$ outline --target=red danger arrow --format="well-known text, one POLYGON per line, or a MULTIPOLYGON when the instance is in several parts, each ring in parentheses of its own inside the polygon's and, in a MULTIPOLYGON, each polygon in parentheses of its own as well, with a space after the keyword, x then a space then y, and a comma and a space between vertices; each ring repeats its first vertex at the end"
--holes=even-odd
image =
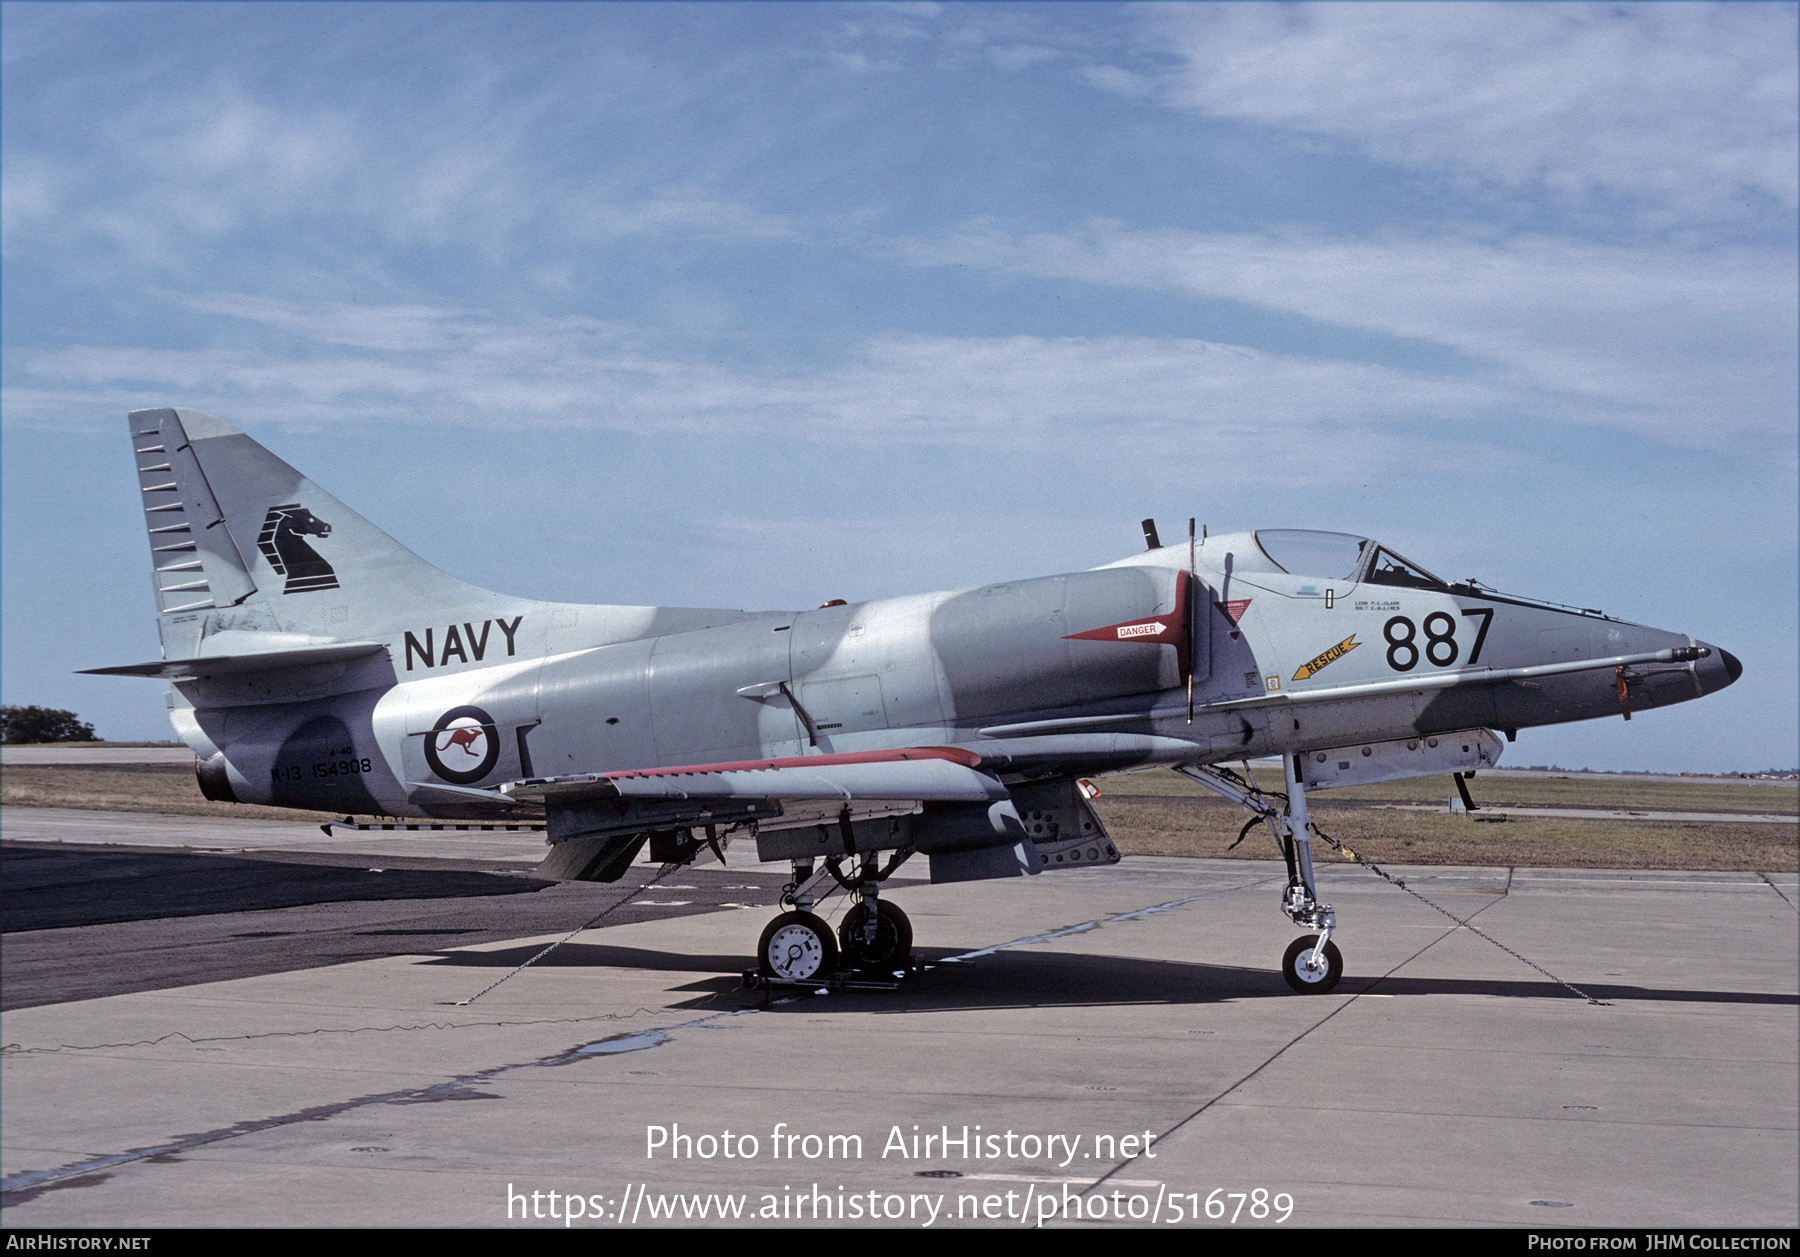
POLYGON ((1184 682, 1189 673, 1188 620, 1188 591, 1189 579, 1186 573, 1181 573, 1176 585, 1175 606, 1169 614, 1119 623, 1065 636, 1065 640, 1083 640, 1171 645, 1176 648, 1180 672, 1184 682))

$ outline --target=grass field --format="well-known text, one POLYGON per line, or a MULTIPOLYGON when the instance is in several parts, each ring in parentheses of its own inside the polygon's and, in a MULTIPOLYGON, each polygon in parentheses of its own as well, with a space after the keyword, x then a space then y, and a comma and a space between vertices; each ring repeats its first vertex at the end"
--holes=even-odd
MULTIPOLYGON (((1371 860, 1396 863, 1768 871, 1800 869, 1800 792, 1789 786, 1706 781, 1660 782, 1613 776, 1544 774, 1527 777, 1477 776, 1469 785, 1479 807, 1550 807, 1594 810, 1593 818, 1564 818, 1456 816, 1447 811, 1456 786, 1448 776, 1310 792, 1308 802, 1316 828, 1371 860), (1795 816, 1795 824, 1712 821, 1653 822, 1611 818, 1601 814, 1614 811, 1767 814, 1795 816), (1421 804, 1442 810, 1431 812, 1393 809, 1421 804)), ((1176 773, 1155 772, 1104 779, 1095 807, 1125 853, 1271 859, 1278 853, 1265 827, 1257 827, 1232 851, 1247 813, 1176 773)), ((1258 781, 1266 789, 1280 788, 1280 777, 1265 773, 1258 781)), ((1318 860, 1343 859, 1316 843, 1318 860)))
POLYGON ((101 748, 105 749, 126 748, 169 748, 180 747, 185 744, 176 741, 170 742, 86 741, 73 740, 51 743, 7 743, 8 748, 51 749, 82 748, 101 748))
POLYGON ((0 802, 9 805, 269 819, 310 820, 338 819, 335 814, 209 801, 201 795, 193 768, 183 765, 97 765, 74 767, 8 766, 0 769, 0 802))
MULTIPOLYGON (((1710 782, 1646 782, 1627 777, 1540 777, 1477 777, 1471 787, 1478 804, 1630 811, 1778 814, 1795 817, 1795 824, 1704 821, 1671 823, 1614 819, 1511 817, 1500 823, 1448 814, 1447 801, 1456 791, 1450 777, 1428 778, 1309 794, 1315 826, 1370 860, 1412 864, 1774 871, 1800 870, 1800 791, 1788 786, 1710 782), (1421 803, 1447 809, 1433 812, 1392 810, 1421 803)), ((1270 859, 1278 853, 1265 827, 1257 827, 1234 849, 1230 849, 1248 813, 1172 772, 1154 772, 1104 779, 1095 807, 1122 851, 1132 854, 1270 859)), ((101 765, 78 767, 7 767, 0 771, 0 802, 17 805, 298 820, 330 820, 330 814, 211 802, 201 796, 191 768, 178 765, 101 765)), ((1316 843, 1321 862, 1342 858, 1316 843)))
MULTIPOLYGON (((1794 814, 1800 821, 1800 789, 1787 785, 1723 781, 1705 778, 1677 782, 1645 780, 1623 775, 1541 773, 1528 776, 1476 775, 1469 783, 1477 803, 1484 806, 1579 807, 1619 810, 1769 813, 1794 814)), ((1451 777, 1443 776, 1309 792, 1309 803, 1324 806, 1349 802, 1445 804, 1456 791, 1451 777)), ((1099 783, 1107 795, 1193 796, 1216 797, 1195 782, 1168 770, 1111 777, 1099 783)), ((1257 770, 1257 784, 1266 790, 1282 788, 1280 770, 1257 770)), ((1242 766, 1226 765, 1241 774, 1242 766)))

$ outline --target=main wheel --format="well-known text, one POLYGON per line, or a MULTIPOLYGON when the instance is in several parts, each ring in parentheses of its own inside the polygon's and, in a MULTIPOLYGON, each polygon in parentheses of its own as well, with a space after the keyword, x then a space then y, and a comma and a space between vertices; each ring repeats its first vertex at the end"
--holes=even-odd
POLYGON ((791 911, 775 917, 763 931, 759 944, 759 967, 762 975, 796 981, 807 981, 826 976, 836 970, 840 956, 828 922, 811 913, 791 911))
POLYGON ((865 928, 868 917, 867 901, 856 903, 846 914, 839 926, 838 937, 844 956, 856 967, 866 970, 889 970, 904 965, 910 956, 913 937, 909 919, 896 904, 881 898, 878 902, 876 934, 873 944, 865 943, 865 928))
POLYGON ((1327 941, 1320 957, 1315 946, 1318 937, 1309 935, 1295 939, 1287 948, 1283 958, 1283 976, 1292 989, 1303 994, 1316 994, 1330 992, 1342 977, 1343 965, 1341 954, 1334 943, 1327 941))

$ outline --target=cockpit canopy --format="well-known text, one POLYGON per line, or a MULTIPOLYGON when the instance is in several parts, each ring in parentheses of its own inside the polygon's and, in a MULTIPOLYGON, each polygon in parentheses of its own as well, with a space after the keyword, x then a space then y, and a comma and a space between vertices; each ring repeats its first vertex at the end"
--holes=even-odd
POLYGON ((1327 531, 1283 529, 1255 531, 1255 540, 1265 555, 1277 568, 1290 574, 1331 580, 1447 590, 1448 583, 1419 566, 1367 538, 1327 531))

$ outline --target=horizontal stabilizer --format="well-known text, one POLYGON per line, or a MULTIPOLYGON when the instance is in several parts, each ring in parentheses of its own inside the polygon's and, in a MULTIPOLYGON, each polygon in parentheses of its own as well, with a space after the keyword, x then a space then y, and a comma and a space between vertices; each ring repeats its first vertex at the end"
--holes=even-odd
POLYGON ((378 642, 354 642, 325 646, 173 660, 82 670, 82 674, 153 677, 180 680, 204 679, 208 677, 245 674, 300 667, 361 657, 385 650, 387 646, 378 642))

